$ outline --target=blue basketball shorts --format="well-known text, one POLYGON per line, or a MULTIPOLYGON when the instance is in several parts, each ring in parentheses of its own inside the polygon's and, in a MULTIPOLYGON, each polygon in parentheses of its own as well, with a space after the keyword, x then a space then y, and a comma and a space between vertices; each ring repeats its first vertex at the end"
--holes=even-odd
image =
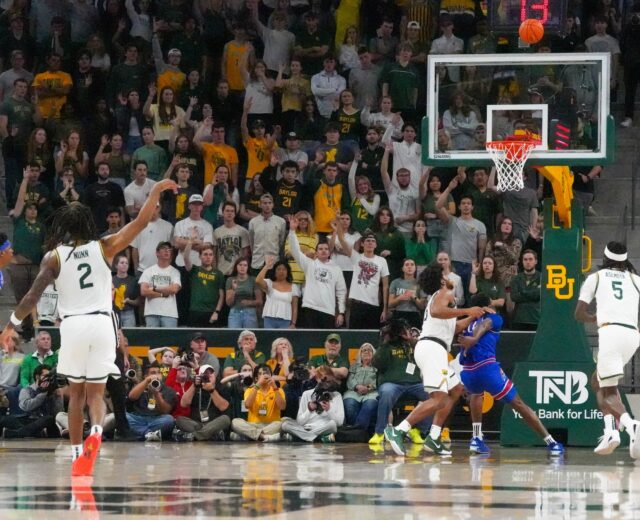
POLYGON ((463 384, 468 391, 472 394, 482 394, 486 391, 496 400, 500 400, 506 403, 511 402, 515 397, 517 393, 516 387, 503 371, 498 362, 486 360, 470 366, 463 366, 460 375, 463 384))

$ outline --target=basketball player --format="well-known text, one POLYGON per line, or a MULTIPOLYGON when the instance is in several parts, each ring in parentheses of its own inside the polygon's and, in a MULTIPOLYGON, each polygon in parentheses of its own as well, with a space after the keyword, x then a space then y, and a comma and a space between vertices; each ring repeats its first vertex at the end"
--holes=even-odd
MULTIPOLYGON (((8 265, 12 261, 14 254, 11 243, 8 239, 6 234, 0 232, 0 269, 2 269, 8 265)), ((0 290, 4 285, 4 276, 1 270, 0 273, 0 290)))
POLYGON ((57 372, 68 379, 70 395, 69 408, 69 430, 72 447, 72 476, 91 476, 102 438, 102 425, 105 411, 103 397, 105 384, 109 376, 119 377, 120 373, 115 364, 117 337, 116 320, 112 312, 112 282, 111 267, 114 255, 126 248, 151 219, 163 191, 171 189, 177 192, 177 184, 169 179, 155 184, 137 217, 118 232, 100 239, 90 209, 82 204, 75 202, 61 208, 54 214, 49 236, 45 245, 47 252, 42 261, 39 272, 31 288, 19 304, 2 333, 1 341, 6 342, 14 330, 32 311, 45 288, 55 281, 58 292, 58 309, 62 322, 60 326, 61 345, 57 372), (82 447, 83 413, 86 403, 91 421, 91 433, 82 447))
POLYGON ((593 383, 599 408, 605 416, 605 430, 594 452, 601 455, 611 454, 620 443, 620 435, 615 426, 616 418, 628 433, 630 438, 629 448, 631 457, 635 459, 640 457, 640 422, 632 419, 623 404, 617 387, 619 380, 623 375, 625 365, 632 357, 638 347, 640 337, 638 331, 638 308, 640 301, 640 278, 629 261, 626 246, 621 243, 612 241, 605 246, 603 264, 599 271, 588 276, 582 286, 574 316, 577 320, 585 322, 596 322, 598 326, 599 346, 593 383), (595 299, 597 308, 595 315, 588 312, 588 305, 595 299))
MULTIPOLYGON (((508 405, 520 414, 526 423, 545 440, 550 456, 562 456, 565 447, 550 435, 534 411, 522 401, 513 383, 504 373, 496 361, 496 348, 503 322, 503 318, 497 313, 488 313, 469 324, 457 340, 463 348, 458 359, 462 368, 460 375, 462 382, 471 395, 470 409, 473 427, 473 435, 470 445, 470 451, 479 454, 489 453, 489 449, 483 441, 481 428, 483 396, 485 391, 490 393, 495 400, 499 400, 508 405)), ((473 306, 490 307, 490 298, 479 292, 470 299, 473 306)))
MULTIPOLYGON (((479 307, 456 309, 455 304, 455 296, 453 284, 444 277, 442 267, 438 264, 431 264, 420 275, 420 286, 423 293, 432 295, 426 310, 426 315, 420 338, 415 347, 414 358, 421 373, 425 390, 431 396, 428 400, 421 403, 396 427, 389 426, 384 430, 385 437, 390 443, 396 454, 404 456, 404 437, 413 426, 430 416, 436 414, 429 435, 425 441, 425 447, 438 455, 448 456, 452 453, 445 449, 440 439, 441 427, 449 413, 454 402, 449 393, 461 383, 453 370, 449 368, 448 351, 455 334, 468 326, 470 322, 484 314, 486 310, 479 307), (468 318, 456 320, 465 316, 468 318)), ((415 366, 410 363, 406 371, 415 370, 415 366)))

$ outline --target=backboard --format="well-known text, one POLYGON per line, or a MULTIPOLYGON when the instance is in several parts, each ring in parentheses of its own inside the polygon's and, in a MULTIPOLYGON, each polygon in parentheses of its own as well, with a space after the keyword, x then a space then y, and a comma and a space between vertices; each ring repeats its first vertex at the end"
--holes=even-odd
POLYGON ((532 151, 528 165, 585 165, 606 164, 613 160, 614 122, 609 112, 610 96, 610 55, 606 53, 524 53, 520 54, 429 55, 427 69, 427 116, 423 122, 423 163, 442 166, 492 165, 491 159, 486 149, 486 141, 501 140, 520 128, 540 135, 541 144, 532 151))

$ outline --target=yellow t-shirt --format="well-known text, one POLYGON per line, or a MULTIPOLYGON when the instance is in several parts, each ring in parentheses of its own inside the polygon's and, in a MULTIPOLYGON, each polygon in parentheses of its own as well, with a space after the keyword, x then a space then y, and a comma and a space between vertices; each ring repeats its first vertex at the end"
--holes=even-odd
MULTIPOLYGON (((70 75, 62 71, 52 72, 47 71, 36 75, 31 86, 35 87, 56 88, 69 87, 74 84, 70 75)), ((62 106, 67 102, 67 95, 49 96, 45 97, 39 95, 37 104, 44 119, 50 118, 59 119, 62 106)))
POLYGON ((330 186, 321 181, 320 186, 314 194, 314 213, 313 217, 316 224, 316 231, 323 233, 331 233, 332 229, 329 223, 334 219, 341 208, 342 199, 345 195, 342 183, 337 182, 330 186))
MULTIPOLYGON (((165 141, 169 140, 172 129, 172 126, 170 122, 162 123, 159 112, 159 104, 151 104, 150 110, 152 118, 155 137, 155 141, 165 141)), ((176 118, 184 118, 185 112, 181 107, 177 106, 175 107, 176 113, 176 118)), ((179 127, 184 128, 184 123, 181 123, 179 127)))
POLYGON ((186 76, 183 72, 167 69, 158 75, 157 80, 157 85, 158 95, 160 95, 164 87, 171 87, 174 92, 174 98, 177 102, 177 98, 186 80, 186 76))
POLYGON ((226 44, 227 52, 225 67, 225 75, 229 85, 229 89, 233 91, 241 91, 245 89, 244 81, 240 69, 241 58, 250 52, 250 44, 247 42, 240 44, 237 43, 232 40, 226 44))
POLYGON ((303 77, 291 78, 288 81, 287 85, 283 88, 282 95, 282 112, 291 110, 298 111, 302 111, 303 102, 306 97, 311 95, 310 84, 309 80, 303 77))
POLYGON ((204 180, 205 185, 212 182, 214 172, 217 167, 222 164, 225 164, 230 167, 234 164, 238 165, 238 156, 235 149, 225 144, 219 145, 211 143, 202 143, 202 149, 205 168, 204 180))
MULTIPOLYGON (((275 402, 276 392, 280 395, 283 400, 286 398, 282 389, 273 390, 270 386, 266 393, 258 388, 256 397, 251 408, 248 409, 248 416, 247 421, 250 423, 269 423, 281 420, 281 412, 277 407, 275 402)), ((250 393, 254 392, 254 388, 252 387, 245 391, 244 396, 245 404, 250 393)))
MULTIPOLYGON (((317 234, 311 235, 296 233, 296 236, 298 240, 302 254, 315 250, 318 243, 318 238, 317 234)), ((304 272, 296 261, 290 258, 288 262, 292 272, 292 282, 300 285, 304 284, 305 280, 304 272)), ((285 245, 285 254, 290 254, 291 250, 290 243, 287 237, 285 245)))
MULTIPOLYGON (((244 143, 248 156, 247 179, 252 179, 256 173, 261 173, 269 165, 271 149, 269 146, 266 138, 259 138, 249 137, 244 143)), ((274 142, 273 148, 277 147, 274 142)))

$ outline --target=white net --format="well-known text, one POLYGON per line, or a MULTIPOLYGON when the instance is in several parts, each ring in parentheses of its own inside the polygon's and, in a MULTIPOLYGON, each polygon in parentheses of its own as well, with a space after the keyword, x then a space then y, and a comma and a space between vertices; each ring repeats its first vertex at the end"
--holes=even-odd
POLYGON ((528 157, 537 142, 526 140, 512 140, 510 141, 496 141, 487 143, 486 148, 490 155, 496 167, 497 173, 497 189, 502 192, 507 191, 519 191, 524 187, 523 174, 524 166, 528 157))

